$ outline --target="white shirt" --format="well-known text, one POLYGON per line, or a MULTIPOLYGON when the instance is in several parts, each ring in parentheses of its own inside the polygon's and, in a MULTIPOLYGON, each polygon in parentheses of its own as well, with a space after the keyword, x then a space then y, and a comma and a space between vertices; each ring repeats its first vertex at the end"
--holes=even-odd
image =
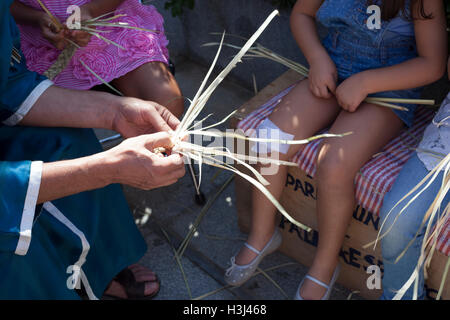
POLYGON ((426 129, 422 140, 419 145, 417 153, 419 158, 428 170, 434 169, 446 155, 450 154, 450 92, 443 102, 432 122, 426 129), (426 151, 431 151, 432 153, 441 154, 437 156, 431 154, 426 151))

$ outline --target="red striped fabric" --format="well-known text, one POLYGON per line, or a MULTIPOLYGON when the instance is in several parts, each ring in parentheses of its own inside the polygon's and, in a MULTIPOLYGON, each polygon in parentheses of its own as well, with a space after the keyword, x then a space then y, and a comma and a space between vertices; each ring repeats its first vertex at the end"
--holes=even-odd
MULTIPOLYGON (((421 138, 426 127, 431 120, 433 116, 432 112, 423 108, 419 108, 416 114, 416 118, 413 127, 409 130, 404 132, 384 147, 384 149, 365 164, 355 178, 356 194, 355 194, 357 202, 367 210, 377 215, 379 215, 384 196, 391 188, 401 169, 413 152, 411 148, 417 146, 421 138)), ((291 90, 293 86, 291 86, 279 93, 255 111, 250 114, 238 124, 238 128, 246 132, 256 128, 262 121, 268 117, 286 94, 291 90)), ((321 140, 317 140, 308 144, 303 150, 298 152, 292 159, 293 162, 298 163, 299 167, 309 175, 313 177, 316 171, 315 160, 321 140)), ((439 236, 437 246, 438 250, 450 257, 450 220, 447 220, 439 236)))

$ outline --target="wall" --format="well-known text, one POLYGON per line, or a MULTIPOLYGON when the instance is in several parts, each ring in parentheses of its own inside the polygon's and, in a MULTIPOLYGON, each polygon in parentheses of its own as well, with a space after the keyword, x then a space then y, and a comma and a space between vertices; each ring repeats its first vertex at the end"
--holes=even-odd
MULTIPOLYGON (((217 47, 201 47, 204 43, 220 41, 220 36, 213 36, 208 33, 226 31, 227 33, 239 35, 247 38, 251 36, 270 13, 275 9, 270 0, 197 0, 194 10, 186 9, 181 17, 172 17, 171 12, 164 9, 165 0, 147 0, 143 2, 156 6, 165 19, 166 34, 170 41, 169 48, 172 59, 176 64, 187 58, 208 67, 214 59, 217 47)), ((290 10, 281 10, 281 16, 275 18, 259 39, 258 42, 283 56, 307 65, 306 60, 292 37, 289 25, 290 10)), ((232 71, 229 78, 253 91, 253 78, 251 74, 255 74, 258 87, 260 90, 288 69, 274 62, 263 59, 254 59, 245 61, 232 71)), ((445 75, 440 81, 426 88, 423 97, 436 99, 437 104, 441 102, 450 89, 450 83, 445 75)), ((229 48, 223 48, 216 71, 227 65, 236 51, 229 48)), ((229 41, 235 44, 240 44, 235 39, 229 38, 229 41)), ((319 27, 319 33, 324 36, 324 31, 319 27)))
MULTIPOLYGON (((165 0, 144 1, 154 5, 165 18, 166 33, 170 41, 169 49, 173 60, 178 63, 186 57, 208 67, 214 59, 217 47, 201 47, 204 43, 220 41, 220 36, 213 36, 208 33, 226 31, 227 33, 239 35, 247 38, 252 35, 271 12, 275 9, 270 0, 197 0, 194 10, 187 9, 181 17, 173 18, 170 11, 164 9, 165 0)), ((306 61, 291 35, 289 24, 289 10, 283 10, 280 17, 276 17, 259 39, 259 43, 284 56, 304 64, 306 61)), ((251 59, 241 64, 230 74, 231 78, 248 88, 253 89, 252 73, 256 76, 258 88, 263 88, 288 69, 276 63, 261 59, 251 59)), ((229 62, 236 51, 228 48, 224 48, 217 66, 224 67, 229 62)), ((229 41, 235 44, 243 44, 230 37, 229 41)))

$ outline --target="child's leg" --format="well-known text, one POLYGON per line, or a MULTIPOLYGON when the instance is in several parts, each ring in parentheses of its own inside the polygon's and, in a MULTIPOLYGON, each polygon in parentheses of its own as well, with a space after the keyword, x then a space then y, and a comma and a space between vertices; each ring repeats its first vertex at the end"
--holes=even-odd
POLYGON ((180 118, 184 110, 184 101, 177 82, 164 63, 160 62, 151 62, 145 64, 130 72, 124 76, 114 80, 113 85, 117 87, 124 95, 138 98, 150 101, 154 101, 166 107, 176 116, 180 118))
MULTIPOLYGON (((352 113, 341 111, 330 131, 334 133, 353 132, 353 134, 343 138, 325 139, 319 152, 317 162, 318 167, 316 175, 317 185, 317 213, 319 236, 318 248, 312 265, 309 271, 309 275, 325 283, 329 283, 338 262, 338 257, 353 210, 355 202, 354 179, 359 169, 378 151, 400 132, 403 126, 402 122, 390 109, 369 104, 363 103, 356 112, 352 113)), ((301 296, 305 299, 321 299, 327 290, 306 278, 300 292, 301 296)))
MULTIPOLYGON (((335 99, 320 99, 316 97, 310 92, 308 80, 304 80, 297 85, 282 101, 270 117, 270 120, 276 124, 283 132, 289 133, 295 135, 295 139, 303 139, 311 136, 317 133, 317 131, 330 125, 338 114, 340 109, 335 99)), ((268 199, 258 189, 253 189, 252 198, 252 223, 249 237, 247 242, 257 250, 261 250, 270 239, 274 232, 275 226, 276 209, 268 199)), ((267 188, 276 199, 280 198, 286 178, 287 170, 286 166, 280 166, 277 174, 264 176, 270 183, 267 188)), ((244 265, 249 263, 256 257, 255 253, 244 246, 236 258, 237 265, 244 265)), ((294 145, 289 148, 288 154, 279 154, 279 160, 287 160, 305 146, 294 145)), ((272 153, 272 157, 277 156, 272 153)))
MULTIPOLYGON (((417 185, 429 172, 419 159, 415 153, 404 166, 393 187, 384 199, 382 208, 380 211, 380 221, 384 224, 381 230, 381 235, 386 234, 381 241, 384 270, 384 275, 382 280, 383 288, 382 300, 392 300, 397 291, 407 282, 418 262, 427 224, 420 228, 425 214, 437 195, 442 182, 443 170, 439 175, 435 181, 413 202, 399 215, 400 212, 412 197, 425 187, 425 184, 421 187, 410 196, 396 206, 397 202, 399 201, 417 185), (420 229, 420 232, 403 256, 396 263, 395 261, 413 239, 420 229)), ((419 273, 418 299, 424 299, 425 297, 423 268, 419 273)), ((412 300, 414 290, 412 285, 406 292, 402 299, 412 300)), ((442 204, 441 208, 445 208, 450 198, 449 193, 442 204)))

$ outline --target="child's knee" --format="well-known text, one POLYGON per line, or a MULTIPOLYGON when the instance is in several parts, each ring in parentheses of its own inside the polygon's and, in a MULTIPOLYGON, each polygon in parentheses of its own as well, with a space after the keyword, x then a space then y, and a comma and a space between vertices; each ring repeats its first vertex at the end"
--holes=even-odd
POLYGON ((420 246, 423 238, 423 232, 418 233, 420 226, 420 221, 416 221, 409 215, 407 210, 400 213, 402 206, 400 206, 391 211, 390 208, 380 214, 380 230, 382 253, 383 258, 388 262, 393 263, 405 249, 417 234, 417 237, 412 245, 414 247, 420 246))
POLYGON ((319 184, 330 186, 330 187, 335 186, 340 187, 343 182, 354 181, 354 173, 343 158, 340 156, 339 152, 333 150, 327 146, 323 146, 320 151, 317 158, 317 170, 316 174, 319 184))
POLYGON ((403 234, 397 231, 395 226, 391 230, 386 226, 380 234, 385 236, 381 240, 382 257, 385 263, 394 263, 395 261, 405 249, 408 244, 410 239, 403 234))

